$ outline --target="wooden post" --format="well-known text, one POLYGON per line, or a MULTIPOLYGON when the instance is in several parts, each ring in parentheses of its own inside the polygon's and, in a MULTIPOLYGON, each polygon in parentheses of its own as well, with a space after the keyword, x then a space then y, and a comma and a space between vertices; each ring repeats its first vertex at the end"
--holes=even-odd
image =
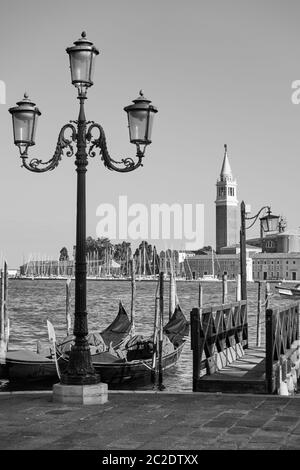
POLYGON ((228 301, 228 291, 227 276, 228 275, 224 274, 222 276, 222 304, 226 304, 228 301))
POLYGON ((1 272, 0 295, 0 356, 5 354, 6 350, 7 352, 9 337, 9 323, 7 307, 7 293, 8 277, 7 264, 5 260, 1 272))
POLYGON ((247 300, 247 283, 246 260, 246 233, 245 218, 246 216, 245 205, 244 201, 242 201, 241 206, 241 218, 240 241, 240 262, 241 284, 241 300, 247 300))
POLYGON ((270 283, 267 282, 265 286, 265 309, 267 310, 269 306, 269 298, 271 294, 270 283))
POLYGON ((67 331, 67 335, 70 335, 71 333, 71 312, 70 314, 71 306, 71 278, 68 278, 66 282, 66 319, 67 331))
POLYGON ((198 305, 200 309, 203 307, 203 287, 200 281, 199 286, 199 294, 198 305))
POLYGON ((257 319, 256 332, 257 330, 256 337, 256 346, 260 347, 261 343, 261 283, 259 280, 258 285, 258 293, 257 312, 257 319))
POLYGON ((157 365, 158 363, 157 359, 158 355, 158 343, 159 337, 158 339, 159 327, 159 320, 158 322, 159 317, 158 313, 159 309, 159 295, 158 297, 159 289, 159 282, 158 282, 155 295, 155 309, 154 324, 153 345, 152 367, 151 374, 151 382, 155 385, 156 385, 157 379, 157 369, 158 369, 157 365))
POLYGON ((171 318, 175 310, 176 304, 176 291, 175 278, 172 266, 171 269, 170 273, 169 300, 169 319, 171 318))
POLYGON ((132 325, 134 323, 135 311, 136 291, 136 267, 135 260, 134 256, 133 256, 130 263, 131 267, 131 321, 132 325))
POLYGON ((241 275, 239 274, 237 275, 236 290, 236 300, 237 302, 241 301, 241 275))
POLYGON ((164 272, 160 272, 159 296, 159 311, 160 315, 159 322, 160 325, 159 330, 159 354, 158 375, 158 386, 159 390, 163 390, 165 388, 163 384, 163 377, 162 356, 163 352, 162 348, 163 344, 163 326, 164 304, 164 272))
POLYGON ((197 392, 197 385, 200 374, 201 357, 200 356, 200 308, 194 308, 191 312, 190 316, 191 320, 191 348, 193 352, 193 392, 197 392))
POLYGON ((0 294, 0 340, 3 341, 4 339, 4 273, 2 268, 1 270, 1 275, 0 294))
POLYGON ((273 392, 273 345, 274 341, 273 332, 273 309, 267 309, 265 319, 266 317, 266 325, 265 329, 266 335, 266 379, 267 393, 272 394, 273 392))

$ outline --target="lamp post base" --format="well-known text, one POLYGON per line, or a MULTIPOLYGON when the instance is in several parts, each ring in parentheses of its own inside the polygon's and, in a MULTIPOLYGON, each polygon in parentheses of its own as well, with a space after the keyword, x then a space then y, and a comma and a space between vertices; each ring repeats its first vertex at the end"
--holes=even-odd
POLYGON ((99 375, 95 373, 88 373, 84 375, 74 374, 75 375, 64 373, 61 377, 61 384, 66 385, 77 385, 81 386, 86 385, 94 385, 100 383, 100 375, 99 375))
POLYGON ((108 401, 108 385, 105 383, 100 383, 89 385, 69 385, 58 383, 53 386, 53 402, 60 403, 76 404, 81 405, 86 405, 103 404, 108 401))

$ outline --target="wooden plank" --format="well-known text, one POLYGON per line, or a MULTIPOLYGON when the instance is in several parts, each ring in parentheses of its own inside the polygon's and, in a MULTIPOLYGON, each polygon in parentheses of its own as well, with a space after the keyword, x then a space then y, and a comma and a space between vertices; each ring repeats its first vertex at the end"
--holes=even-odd
POLYGON ((265 375, 265 349, 256 349, 247 350, 247 354, 245 354, 232 363, 228 364, 224 367, 215 372, 214 376, 202 377, 202 380, 213 380, 217 379, 224 380, 229 380, 230 377, 241 377, 246 380, 251 379, 263 380, 265 375))
POLYGON ((221 381, 215 380, 207 381, 199 380, 195 385, 195 392, 207 392, 238 393, 244 393, 263 394, 267 393, 265 381, 240 381, 242 380, 234 381, 221 381))

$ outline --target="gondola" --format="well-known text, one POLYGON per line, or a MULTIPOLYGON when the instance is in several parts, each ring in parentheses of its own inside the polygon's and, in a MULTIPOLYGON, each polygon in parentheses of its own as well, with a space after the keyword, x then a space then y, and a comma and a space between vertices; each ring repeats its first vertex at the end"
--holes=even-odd
MULTIPOLYGON (((15 350, 7 351, 5 358, 0 361, 0 379, 19 380, 45 380, 53 378, 57 378, 57 369, 56 363, 52 354, 47 355, 39 354, 33 351, 25 349, 15 350)), ((113 321, 107 328, 100 332, 92 332, 86 337, 90 345, 91 351, 96 351, 100 344, 104 343, 105 348, 110 347, 112 351, 114 347, 121 348, 123 342, 129 340, 132 324, 121 302, 120 301, 118 314, 113 321)), ((67 365, 67 361, 62 359, 73 343, 73 336, 69 336, 61 342, 57 344, 56 351, 60 372, 64 371, 67 365)))
MULTIPOLYGON (((108 351, 97 353, 92 355, 93 365, 97 373, 100 373, 101 381, 112 385, 120 385, 138 380, 144 384, 151 383, 153 369, 152 365, 153 353, 153 338, 144 338, 138 335, 129 341, 121 352, 124 357, 118 357, 117 354, 112 354, 108 351)), ((163 328, 164 335, 165 351, 162 356, 162 371, 166 371, 175 365, 179 359, 189 333, 189 324, 182 311, 178 303, 170 320, 163 328)), ((60 361, 66 361, 65 355, 60 361)))

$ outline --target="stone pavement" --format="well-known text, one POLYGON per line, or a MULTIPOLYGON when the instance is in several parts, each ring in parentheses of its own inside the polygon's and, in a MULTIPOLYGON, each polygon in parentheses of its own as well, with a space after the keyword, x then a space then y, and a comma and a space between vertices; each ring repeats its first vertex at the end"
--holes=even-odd
POLYGON ((130 450, 137 449, 146 450, 219 449, 238 449, 291 450, 300 449, 300 395, 292 397, 285 397, 258 395, 242 395, 202 393, 128 392, 109 392, 109 401, 103 405, 93 405, 77 406, 52 403, 52 392, 22 392, 0 393, 0 450, 30 449, 93 450, 130 450))

